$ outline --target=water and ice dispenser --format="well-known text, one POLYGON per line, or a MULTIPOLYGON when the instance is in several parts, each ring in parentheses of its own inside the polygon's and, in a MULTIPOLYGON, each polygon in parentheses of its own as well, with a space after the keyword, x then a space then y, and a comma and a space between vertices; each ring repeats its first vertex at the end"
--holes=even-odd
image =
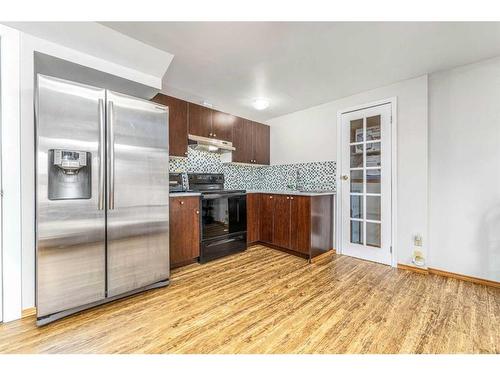
POLYGON ((50 200, 79 199, 91 199, 91 152, 70 150, 52 149, 49 153, 48 193, 50 200))

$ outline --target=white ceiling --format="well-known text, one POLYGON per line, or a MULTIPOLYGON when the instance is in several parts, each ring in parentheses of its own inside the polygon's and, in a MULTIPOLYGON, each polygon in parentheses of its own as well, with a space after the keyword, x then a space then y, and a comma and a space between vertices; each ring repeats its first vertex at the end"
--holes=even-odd
POLYGON ((500 23, 389 23, 357 22, 347 23, 331 22, 327 23, 261 22, 238 23, 212 22, 106 22, 102 24, 174 55, 174 59, 163 79, 164 91, 195 102, 208 101, 216 108, 256 120, 262 121, 360 92, 424 74, 500 55, 500 23), (271 104, 267 110, 257 111, 251 107, 252 99, 259 96, 269 97, 271 104))

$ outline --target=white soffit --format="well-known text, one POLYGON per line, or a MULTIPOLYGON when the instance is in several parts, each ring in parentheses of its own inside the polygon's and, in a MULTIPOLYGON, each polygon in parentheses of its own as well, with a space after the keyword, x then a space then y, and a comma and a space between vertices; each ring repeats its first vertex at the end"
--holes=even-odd
POLYGON ((152 77, 147 84, 155 82, 154 86, 161 89, 161 81, 173 59, 173 55, 167 51, 156 48, 131 37, 125 35, 101 24, 94 22, 8 22, 4 24, 31 35, 60 45, 138 72, 152 77))

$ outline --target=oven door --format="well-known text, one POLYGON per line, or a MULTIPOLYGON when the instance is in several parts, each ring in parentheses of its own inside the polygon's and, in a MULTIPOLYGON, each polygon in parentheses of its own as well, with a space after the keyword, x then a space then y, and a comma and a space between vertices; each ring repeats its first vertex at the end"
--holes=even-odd
POLYGON ((246 194, 237 193, 233 194, 223 194, 215 193, 213 194, 204 194, 202 198, 202 241, 220 237, 241 232, 246 232, 246 194))

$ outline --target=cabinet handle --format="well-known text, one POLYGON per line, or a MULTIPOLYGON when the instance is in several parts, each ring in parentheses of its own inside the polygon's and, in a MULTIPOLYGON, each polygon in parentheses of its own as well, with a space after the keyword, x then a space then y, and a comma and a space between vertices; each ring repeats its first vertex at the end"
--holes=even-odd
POLYGON ((216 137, 216 134, 214 132, 213 136, 216 137))
POLYGON ((195 211, 197 215, 199 214, 199 210, 197 210, 195 211))
POLYGON ((268 197, 271 199, 274 197, 272 196, 268 197))
POLYGON ((180 201, 180 204, 183 205, 184 203, 184 201, 180 201))
POLYGON ((291 198, 289 197, 288 195, 286 198, 287 200, 291 198))
POLYGON ((188 154, 187 150, 186 152, 184 152, 185 155, 189 155, 188 154))
POLYGON ((209 136, 212 136, 212 133, 209 133, 209 136))
POLYGON ((295 198, 292 197, 289 199, 293 200, 295 198))

